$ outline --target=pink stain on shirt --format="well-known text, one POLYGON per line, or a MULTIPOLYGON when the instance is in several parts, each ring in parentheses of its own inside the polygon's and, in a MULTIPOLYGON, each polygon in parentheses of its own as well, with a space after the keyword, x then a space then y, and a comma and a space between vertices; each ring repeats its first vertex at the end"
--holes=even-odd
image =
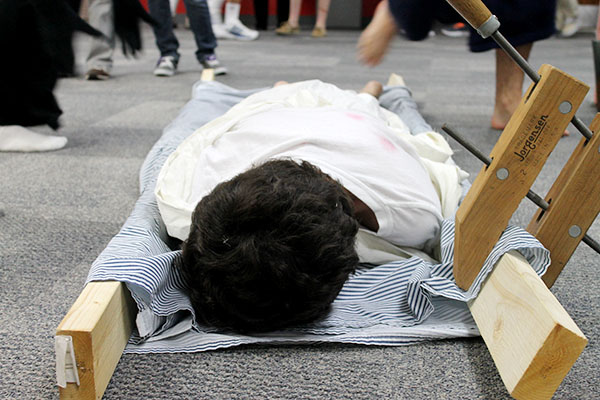
POLYGON ((379 137, 380 142, 384 148, 386 150, 392 152, 397 151, 397 149, 395 145, 388 139, 384 137, 379 137))
POLYGON ((347 112, 346 115, 348 117, 355 120, 360 121, 364 120, 364 116, 358 114, 347 112))

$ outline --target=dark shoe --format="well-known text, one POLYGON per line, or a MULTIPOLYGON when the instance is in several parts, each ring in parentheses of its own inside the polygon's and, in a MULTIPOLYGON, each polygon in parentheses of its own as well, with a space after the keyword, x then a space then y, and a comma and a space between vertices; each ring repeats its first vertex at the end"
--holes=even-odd
POLYGON ((464 37, 469 36, 470 32, 469 33, 469 28, 463 23, 461 21, 450 26, 448 26, 441 28, 441 32, 446 36, 453 37, 464 37))
POLYGON ((159 59, 156 67, 154 71, 154 76, 165 77, 169 77, 174 75, 176 71, 177 67, 177 63, 173 56, 164 56, 159 59))
POLYGON ((206 56, 202 59, 201 64, 205 69, 214 69, 214 74, 217 75, 223 75, 227 73, 227 68, 220 63, 215 54, 211 54, 206 56))
POLYGON ((98 68, 92 68, 86 73, 85 78, 87 80, 106 80, 110 78, 110 76, 109 72, 105 71, 104 69, 98 68))

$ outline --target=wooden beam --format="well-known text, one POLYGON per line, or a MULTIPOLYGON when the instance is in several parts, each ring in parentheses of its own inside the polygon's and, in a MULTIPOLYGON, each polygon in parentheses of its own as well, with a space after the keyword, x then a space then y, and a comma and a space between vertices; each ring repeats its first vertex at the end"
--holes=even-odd
POLYGON ((589 87, 582 82, 549 65, 543 65, 539 71, 541 78, 537 84, 532 84, 490 154, 491 164, 480 171, 456 214, 455 246, 454 255, 454 275, 457 285, 465 290, 469 288, 483 265, 486 258, 506 227, 510 218, 525 196, 587 93, 589 87))
POLYGON ((68 383, 66 388, 59 388, 61 399, 100 399, 104 392, 131 334, 135 320, 136 306, 125 284, 113 281, 89 282, 58 327, 56 332, 56 336, 68 336, 72 338, 76 362, 76 368, 79 375, 80 385, 73 383, 68 383))
POLYGON ((586 345, 587 340, 568 314, 523 257, 519 253, 509 252, 502 257, 484 283, 477 298, 469 302, 469 307, 502 379, 510 394, 516 399, 550 399, 586 345))
POLYGON ((585 234, 600 212, 600 146, 600 113, 598 113, 589 128, 595 133, 589 141, 582 137, 578 146, 574 151, 546 196, 546 202, 550 204, 547 211, 538 210, 529 224, 527 230, 531 233, 550 251, 552 262, 547 272, 542 278, 548 287, 551 287, 576 249, 585 234))

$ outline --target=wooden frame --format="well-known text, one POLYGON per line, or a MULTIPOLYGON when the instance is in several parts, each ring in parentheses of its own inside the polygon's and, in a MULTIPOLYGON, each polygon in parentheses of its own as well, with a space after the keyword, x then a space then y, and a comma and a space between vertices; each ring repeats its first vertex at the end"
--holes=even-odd
POLYGON ((73 305, 58 327, 56 333, 56 337, 65 336, 71 338, 76 362, 75 369, 79 376, 80 384, 68 383, 65 388, 59 387, 60 399, 100 399, 105 390, 130 336, 135 322, 135 314, 137 309, 125 284, 113 281, 105 282, 91 282, 87 284, 79 297, 73 305))
POLYGON ((600 118, 600 112, 591 123, 590 130, 595 133, 589 141, 583 137, 545 197, 545 201, 550 205, 546 211, 538 210, 528 225, 527 230, 534 235, 550 252, 552 256, 552 262, 547 272, 542 278, 548 287, 552 286, 581 241, 583 236, 594 221, 600 211, 600 182, 598 178, 600 172, 600 118))
POLYGON ((519 253, 510 252, 504 254, 484 283, 478 296, 469 303, 469 307, 506 388, 515 399, 550 399, 587 344, 586 338, 557 300, 523 257, 519 253))
MULTIPOLYGON (((587 344, 587 340, 568 314, 525 260, 517 253, 507 253, 502 257, 481 287, 478 297, 469 302, 469 307, 500 374, 510 394, 517 399, 547 399, 551 397, 587 344)), ((78 372, 80 384, 68 383, 65 388, 60 388, 60 399, 98 399, 102 397, 134 326, 135 316, 135 305, 125 285, 119 282, 89 282, 57 329, 56 335, 71 337, 75 359, 74 369, 78 372)), ((214 71, 204 70, 202 80, 214 80, 214 71)), ((503 150, 512 149, 512 143, 506 143, 503 150)), ((575 97, 581 97, 579 88, 575 97)), ((550 67, 541 71, 554 71, 550 67)), ((510 141, 520 135, 512 135, 510 141)))

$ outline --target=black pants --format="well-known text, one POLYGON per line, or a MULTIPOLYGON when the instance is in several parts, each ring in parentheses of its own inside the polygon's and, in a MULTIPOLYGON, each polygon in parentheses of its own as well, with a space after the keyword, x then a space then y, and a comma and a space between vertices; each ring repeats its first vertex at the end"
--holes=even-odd
MULTIPOLYGON (((266 30, 268 27, 268 12, 269 14, 268 0, 254 0, 254 4, 256 23, 256 29, 261 30, 266 30)), ((289 14, 289 0, 277 0, 277 26, 286 21, 287 21, 289 14)))
MULTIPOLYGON (((543 39, 552 35, 555 31, 554 22, 556 7, 556 0, 484 0, 485 5, 489 8, 491 12, 499 18, 501 24, 500 31, 513 45, 517 46, 543 39)), ((443 0, 388 0, 390 9, 397 23, 404 30, 408 40, 421 40, 426 38, 434 22, 451 23, 461 21, 461 17, 443 0)), ((490 39, 483 39, 472 29, 469 41, 470 51, 477 52, 489 50, 498 46, 490 39)))

